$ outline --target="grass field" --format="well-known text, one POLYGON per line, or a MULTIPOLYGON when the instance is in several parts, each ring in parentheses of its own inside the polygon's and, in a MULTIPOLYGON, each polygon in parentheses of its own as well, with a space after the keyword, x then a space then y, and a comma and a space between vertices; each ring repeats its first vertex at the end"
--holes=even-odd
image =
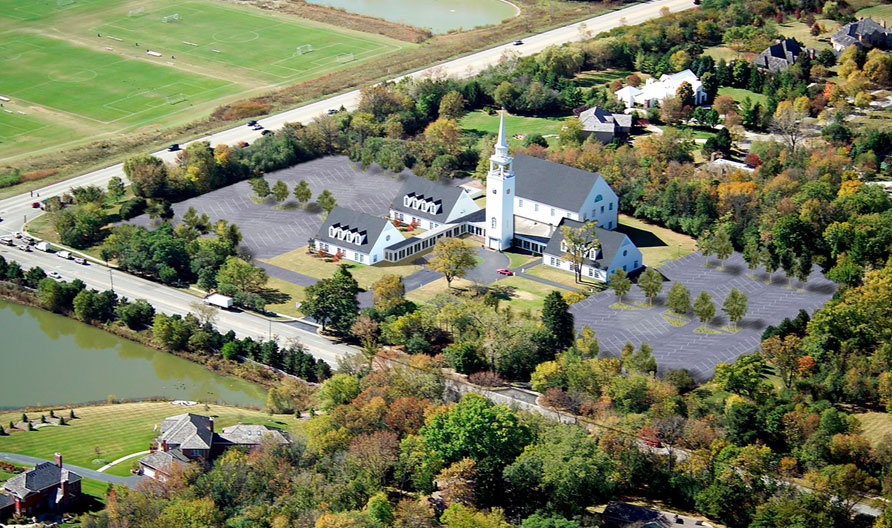
POLYGON ((870 17, 876 20, 885 20, 888 22, 892 23, 892 4, 884 4, 880 5, 877 5, 859 10, 855 15, 856 19, 862 17, 870 17))
POLYGON ((411 44, 289 16, 207 0, 157 0, 148 5, 134 0, 47 0, 0 0, 0 64, 5 72, 0 78, 0 95, 10 98, 0 113, 0 159, 100 135, 149 127, 156 128, 194 118, 195 111, 207 111, 234 96, 286 83, 309 79, 405 47, 411 44), (177 22, 164 22, 165 17, 178 14, 177 22))
POLYGON ((574 274, 566 271, 557 269, 543 264, 539 264, 526 270, 518 276, 531 275, 558 283, 566 286, 567 288, 575 290, 583 288, 599 286, 594 283, 579 284, 575 282, 574 274))
POLYGON ((424 253, 414 255, 409 259, 398 263, 380 262, 372 266, 364 265, 348 260, 344 260, 339 263, 326 262, 322 259, 306 253, 306 245, 291 251, 269 259, 259 259, 265 262, 309 276, 319 279, 330 278, 338 268, 340 264, 346 264, 350 266, 349 270, 362 288, 369 288, 375 281, 388 274, 396 274, 402 276, 407 276, 422 268, 420 266, 410 263, 424 254, 424 253))
MULTIPOLYGON (((506 131, 509 136, 508 141, 510 146, 515 147, 523 146, 523 139, 516 139, 512 136, 525 136, 535 133, 544 135, 557 134, 560 130, 563 121, 567 117, 553 117, 545 118, 517 116, 506 113, 506 131)), ((498 134, 499 118, 498 114, 490 115, 481 110, 469 113, 460 120, 460 124, 463 130, 478 134, 482 136, 486 134, 498 134)), ((550 145, 557 141, 556 137, 546 138, 550 145)))
POLYGON ((666 261, 679 258, 696 250, 696 242, 693 238, 653 224, 620 213, 618 231, 627 234, 632 241, 642 252, 644 266, 658 267, 666 261))
POLYGON ((742 103, 746 97, 749 97, 752 102, 758 102, 764 105, 767 101, 767 97, 764 95, 740 88, 726 87, 720 87, 718 90, 718 95, 726 95, 731 97, 739 103, 742 103))
POLYGON ((892 434, 892 417, 889 413, 873 412, 867 412, 853 415, 859 420, 864 437, 868 439, 875 448, 887 435, 892 434))
MULTIPOLYGON (((74 465, 92 469, 97 469, 106 463, 127 455, 148 449, 148 444, 158 433, 152 429, 165 417, 188 412, 214 416, 216 429, 241 422, 265 424, 273 426, 284 427, 291 423, 286 416, 282 422, 264 412, 212 405, 205 411, 203 405, 186 408, 171 405, 166 402, 142 402, 80 408, 74 408, 78 419, 70 420, 70 425, 43 427, 36 431, 15 433, 0 437, 0 451, 32 456, 52 460, 55 452, 62 453, 66 461, 74 465), (96 454, 95 448, 100 449, 100 456, 96 454)), ((110 468, 107 473, 118 475, 128 475, 131 459, 110 468)), ((0 423, 6 424, 21 419, 21 412, 0 413, 0 423)), ((67 417, 67 409, 59 415, 67 417)), ((38 417, 37 412, 28 417, 38 417)))

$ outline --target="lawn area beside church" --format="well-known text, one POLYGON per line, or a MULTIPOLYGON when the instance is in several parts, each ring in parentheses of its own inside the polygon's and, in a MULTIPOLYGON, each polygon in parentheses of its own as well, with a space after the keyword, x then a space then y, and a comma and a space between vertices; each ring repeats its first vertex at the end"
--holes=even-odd
POLYGON ((379 262, 373 265, 364 265, 344 258, 339 262, 331 262, 317 256, 307 253, 307 246, 303 246, 268 259, 258 259, 264 262, 318 279, 330 278, 341 264, 347 264, 351 273, 362 288, 367 289, 377 280, 388 274, 396 274, 404 277, 422 269, 419 265, 412 263, 426 253, 419 253, 403 261, 395 263, 384 261, 379 262))
POLYGON ((688 255, 696 250, 696 242, 693 238, 649 222, 632 217, 621 213, 618 217, 619 226, 616 230, 626 234, 642 253, 644 265, 650 267, 659 267, 669 261, 688 255))

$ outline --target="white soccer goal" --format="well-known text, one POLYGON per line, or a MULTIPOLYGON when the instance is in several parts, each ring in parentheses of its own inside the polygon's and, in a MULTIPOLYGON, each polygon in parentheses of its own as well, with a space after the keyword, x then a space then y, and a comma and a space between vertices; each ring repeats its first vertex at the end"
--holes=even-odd
POLYGON ((341 54, 336 57, 336 61, 339 63, 344 63, 353 61, 355 58, 353 53, 347 53, 345 54, 341 54))
POLYGON ((134 18, 142 16, 145 12, 143 7, 139 7, 141 8, 133 9, 128 11, 127 16, 129 18, 134 18))
POLYGON ((182 93, 171 95, 166 98, 167 104, 172 105, 178 104, 187 100, 186 96, 182 93))
POLYGON ((162 22, 165 23, 170 23, 179 22, 181 19, 179 14, 178 13, 174 13, 174 14, 169 15, 162 18, 162 22))
POLYGON ((312 45, 310 44, 305 44, 296 47, 295 52, 296 55, 301 55, 314 51, 312 45))

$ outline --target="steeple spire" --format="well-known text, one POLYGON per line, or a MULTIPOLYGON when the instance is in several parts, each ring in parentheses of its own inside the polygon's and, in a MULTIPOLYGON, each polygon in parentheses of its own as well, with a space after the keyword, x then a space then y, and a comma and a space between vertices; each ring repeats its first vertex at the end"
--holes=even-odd
POLYGON ((504 109, 502 109, 500 113, 500 121, 498 137, 496 142, 495 149, 495 155, 503 158, 508 156, 508 146, 506 138, 505 131, 504 109))

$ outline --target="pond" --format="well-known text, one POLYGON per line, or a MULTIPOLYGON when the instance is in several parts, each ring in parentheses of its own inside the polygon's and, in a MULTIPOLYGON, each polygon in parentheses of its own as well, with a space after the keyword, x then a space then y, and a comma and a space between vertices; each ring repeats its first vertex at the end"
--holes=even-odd
POLYGON ((408 24, 420 28, 427 28, 436 33, 445 33, 451 30, 463 29, 467 30, 479 26, 498 24, 505 19, 515 16, 518 11, 514 5, 504 0, 330 0, 307 0, 313 3, 346 9, 346 11, 385 19, 390 21, 408 24))
POLYGON ((199 365, 173 355, 152 349, 60 315, 0 300, 0 329, 4 341, 0 348, 0 409, 11 409, 31 406, 104 401, 111 395, 123 399, 159 396, 174 399, 223 402, 244 406, 253 405, 262 406, 265 399, 265 389, 244 380, 216 374, 199 365))

